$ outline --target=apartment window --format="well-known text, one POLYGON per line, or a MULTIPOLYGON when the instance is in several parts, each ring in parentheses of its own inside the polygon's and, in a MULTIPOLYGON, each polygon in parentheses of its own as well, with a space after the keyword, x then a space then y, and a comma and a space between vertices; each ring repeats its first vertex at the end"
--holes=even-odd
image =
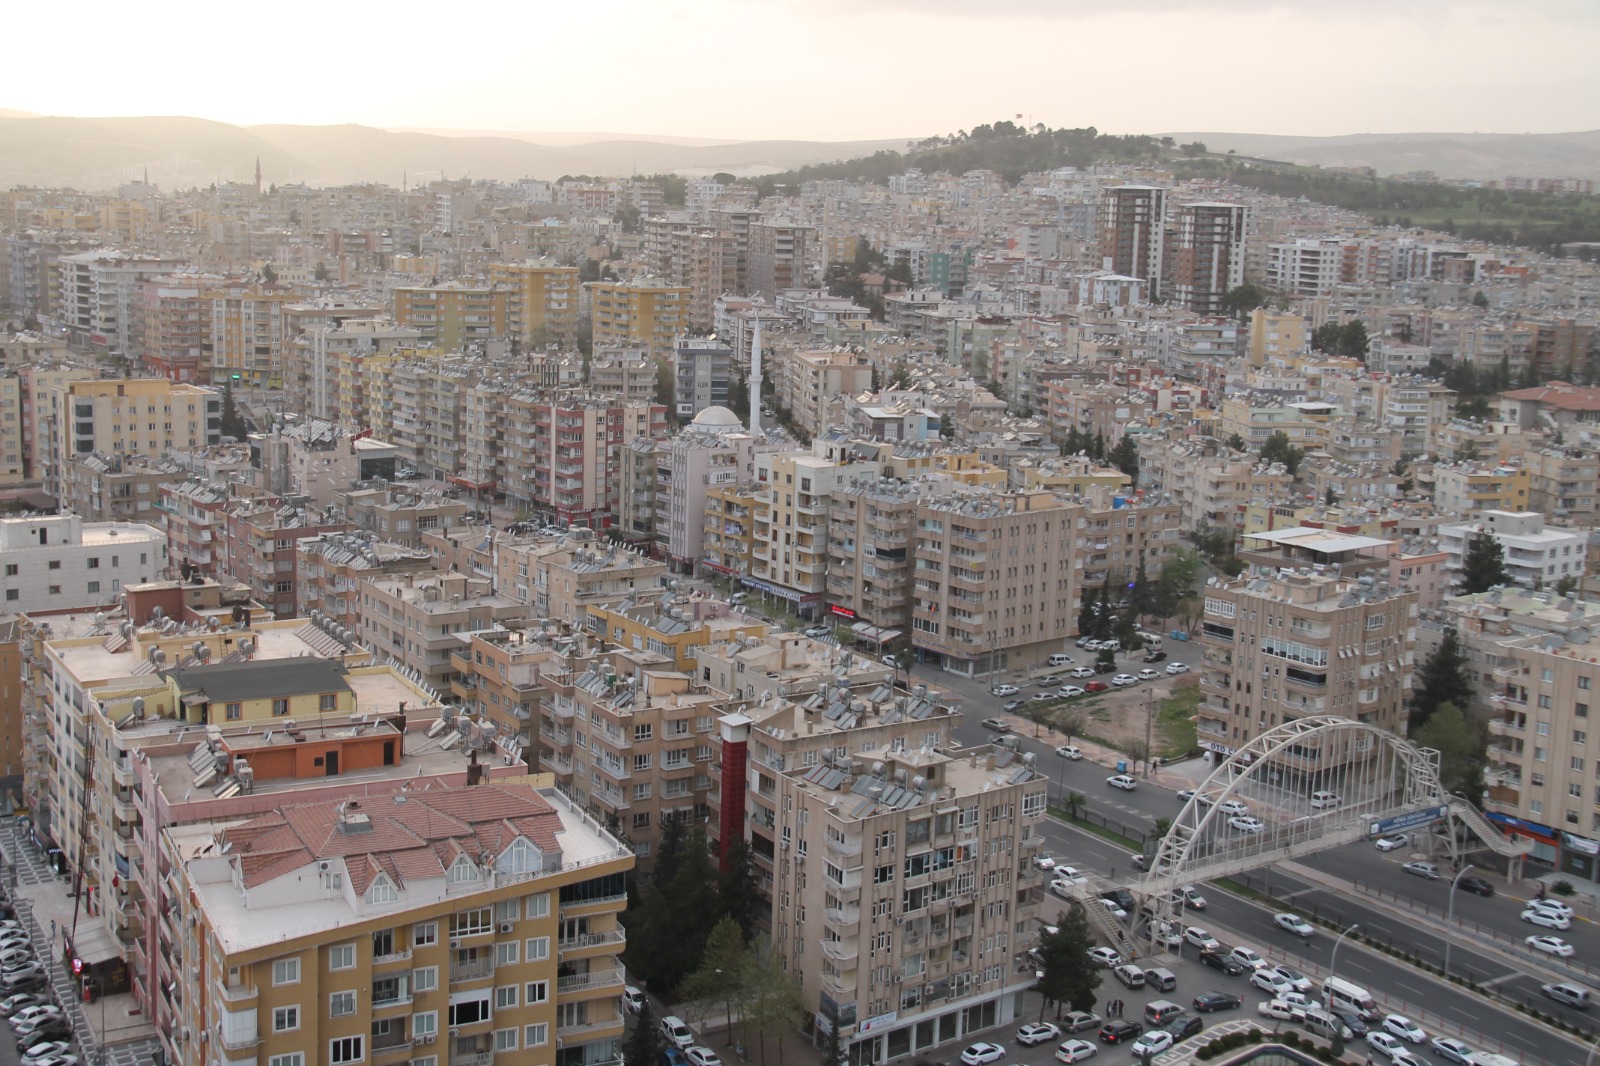
POLYGON ((1538 706, 1542 709, 1547 709, 1552 707, 1552 700, 1550 695, 1546 694, 1543 694, 1538 697, 1538 706))
POLYGON ((518 1045, 518 1033, 515 1028, 499 1029, 494 1032, 494 1049, 496 1053, 516 1050, 518 1045))
POLYGON ((548 1001, 548 981, 538 981, 536 982, 526 982, 524 989, 524 1003, 530 1006, 540 1004, 548 1001))
POLYGON ((414 992, 432 991, 438 988, 438 967, 426 967, 413 970, 413 988, 414 992))
POLYGON ((5 576, 18 576, 19 572, 19 564, 5 564, 5 576))
POLYGON ((275 716, 287 716, 289 713, 289 700, 285 698, 276 698, 273 700, 272 713, 275 716))
POLYGON ((1586 744, 1586 731, 1578 730, 1573 730, 1573 743, 1578 744, 1586 744))
POLYGON ((334 694, 321 694, 319 697, 319 711, 325 712, 337 710, 337 696, 334 694))
POLYGON ((1574 716, 1578 718, 1587 718, 1589 709, 1587 703, 1575 703, 1574 708, 1574 716))
POLYGON ((300 959, 281 959, 274 962, 272 980, 273 986, 293 984, 300 982, 300 959))
POLYGON ((345 1064, 359 1062, 364 1059, 364 1036, 351 1036, 337 1039, 330 1041, 329 1060, 331 1066, 341 1066, 345 1064))
POLYGON ((88 569, 97 569, 100 565, 100 559, 97 557, 91 557, 86 560, 86 565, 88 569))
POLYGON ((269 1066, 304 1066, 304 1057, 303 1053, 296 1052, 286 1054, 271 1056, 269 1059, 269 1066))
POLYGON ((329 1005, 329 1012, 331 1017, 340 1017, 354 1014, 356 1009, 356 991, 342 991, 330 994, 329 1005))
POLYGON ((525 940, 525 961, 530 962, 546 960, 549 956, 549 937, 538 937, 525 940))
POLYGON ((544 1046, 548 1041, 548 1023, 537 1023, 524 1026, 524 1048, 544 1046))
POLYGON ((1583 757, 1574 756, 1570 758, 1570 767, 1573 771, 1582 772, 1584 768, 1584 761, 1583 757))
POLYGON ((550 910, 550 895, 547 893, 525 896, 525 914, 527 919, 535 919, 548 917, 550 910))
POLYGON ((634 725, 634 742, 646 742, 652 740, 653 728, 651 724, 634 725))
POLYGON ((494 927, 491 908, 481 908, 452 914, 450 920, 450 934, 452 938, 477 935, 492 932, 494 927))
POLYGON ((395 886, 385 877, 381 876, 374 881, 367 894, 366 901, 370 904, 383 904, 398 902, 398 892, 395 886))
POLYGON ((437 1012, 429 1012, 413 1015, 412 1026, 413 1036, 429 1036, 437 1034, 437 1012))
POLYGON ((242 703, 238 702, 230 702, 225 705, 225 716, 227 720, 239 720, 242 716, 242 703))
POLYGON ((8 601, 16 601, 20 600, 20 591, 16 589, 6 589, 5 598, 8 601))
POLYGON ((459 998, 453 997, 448 1009, 448 1021, 451 1026, 471 1025, 490 1020, 492 1016, 490 1004, 490 991, 486 989, 481 992, 461 993, 457 995, 471 998, 459 998))
POLYGON ((285 1032, 299 1029, 299 1006, 286 1006, 273 1009, 273 1032, 285 1032))
POLYGON ((415 924, 412 929, 412 943, 414 947, 425 947, 437 943, 438 937, 437 922, 415 924))
POLYGON ((60 595, 62 586, 58 584, 53 584, 48 586, 48 594, 53 596, 56 595, 60 595))
POLYGON ((496 966, 511 965, 518 963, 520 944, 516 941, 496 943, 496 966))
POLYGON ((101 583, 98 581, 91 581, 86 583, 86 593, 91 594, 98 594, 101 590, 101 583))
POLYGON ((632 791, 632 796, 634 801, 644 801, 650 798, 652 787, 650 783, 634 784, 632 791))
POLYGON ((519 990, 516 985, 500 986, 495 989, 495 1010, 515 1009, 519 1004, 519 990))
POLYGON ((61 560, 50 560, 48 563, 47 569, 52 570, 61 570, 61 560))
POLYGON ((636 772, 648 771, 651 767, 652 763, 652 757, 650 753, 640 753, 633 756, 633 771, 636 772))
POLYGON ((1577 677, 1577 688, 1581 690, 1589 690, 1591 687, 1591 678, 1584 676, 1577 677))

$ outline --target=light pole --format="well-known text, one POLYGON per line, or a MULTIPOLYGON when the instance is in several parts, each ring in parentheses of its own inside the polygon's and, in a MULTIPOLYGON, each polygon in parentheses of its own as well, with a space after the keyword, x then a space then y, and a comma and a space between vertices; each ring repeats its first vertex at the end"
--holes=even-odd
MULTIPOLYGON (((1336 940, 1333 947, 1330 958, 1329 978, 1330 982, 1336 977, 1336 970, 1337 954, 1340 946, 1345 937, 1359 929, 1359 923, 1354 923, 1342 932, 1336 940)), ((1324 1007, 1329 1007, 1331 1000, 1331 992, 1325 986, 1324 1007)))
POLYGON ((1453 923, 1453 911, 1455 892, 1461 878, 1470 871, 1474 869, 1474 865, 1469 864, 1462 867, 1452 880, 1448 896, 1446 929, 1443 934, 1444 946, 1444 975, 1448 980, 1450 969, 1450 962, 1453 939, 1453 933, 1451 927, 1453 923))

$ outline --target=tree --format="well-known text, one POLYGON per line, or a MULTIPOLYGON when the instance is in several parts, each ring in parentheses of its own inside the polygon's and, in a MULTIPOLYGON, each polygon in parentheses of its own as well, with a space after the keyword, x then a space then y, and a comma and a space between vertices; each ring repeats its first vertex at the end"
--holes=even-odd
POLYGON ((1436 749, 1440 754, 1439 776, 1441 785, 1449 792, 1458 792, 1474 800, 1482 790, 1484 758, 1487 741, 1486 731, 1480 723, 1467 716, 1456 704, 1447 701, 1438 705, 1424 724, 1411 729, 1411 739, 1417 746, 1436 749))
POLYGON ((242 413, 238 410, 233 393, 232 381, 228 381, 224 384, 220 422, 220 431, 223 436, 230 436, 239 441, 244 441, 248 432, 242 413))
POLYGON ((1220 299, 1220 310, 1242 321, 1255 309, 1265 304, 1268 298, 1268 292, 1259 286, 1247 283, 1227 291, 1220 299))
POLYGON ((652 870, 654 886, 664 891, 670 887, 676 875, 682 855, 687 825, 684 814, 678 810, 661 815, 659 820, 660 840, 656 850, 656 857, 652 870))
POLYGON ((1068 819, 1078 819, 1086 808, 1087 800, 1084 794, 1077 792, 1068 792, 1062 799, 1062 806, 1068 819))
POLYGON ((1139 475, 1139 454, 1133 438, 1129 435, 1125 434, 1109 454, 1109 460, 1118 470, 1132 478, 1132 486, 1137 486, 1139 475))
POLYGON ((1427 722, 1440 706, 1448 703, 1460 708, 1470 707, 1474 692, 1468 669, 1468 661, 1460 646, 1456 631, 1447 628, 1439 645, 1417 670, 1414 679, 1408 730, 1412 735, 1427 722))
POLYGON ((728 408, 748 426, 751 409, 748 385, 742 374, 735 372, 730 379, 728 390, 728 408))
POLYGON ((1490 306, 1490 302, 1487 296, 1482 290, 1477 290, 1472 298, 1472 303, 1477 307, 1481 309, 1486 309, 1490 306))
POLYGON ((728 847, 719 878, 719 895, 724 913, 735 922, 746 942, 753 938, 760 908, 760 897, 755 884, 755 872, 749 845, 742 836, 737 836, 728 847))
POLYGON ((1574 576, 1568 575, 1559 579, 1554 587, 1554 590, 1558 596, 1564 597, 1569 596, 1579 587, 1579 580, 1574 576))
POLYGON ((1241 435, 1236 432, 1230 435, 1225 442, 1228 448, 1234 451, 1247 451, 1248 447, 1247 443, 1241 435))
POLYGON ((262 265, 261 274, 264 281, 269 285, 276 284, 278 277, 276 272, 273 268, 270 263, 262 265))
POLYGON ((1206 154, 1208 150, 1205 143, 1197 140, 1180 146, 1180 151, 1187 157, 1194 158, 1206 154))
POLYGON ((1333 506, 1337 504, 1338 498, 1333 487, 1330 485, 1326 487, 1325 496, 1325 503, 1329 506, 1333 506))
POLYGON ((656 357, 656 385, 654 402, 666 407, 669 421, 676 421, 677 406, 676 401, 676 379, 673 366, 668 360, 656 357))
POLYGON ((750 989, 748 1017, 759 1038, 761 1063, 765 1063, 766 1038, 771 1036, 777 1044, 779 1065, 784 1062, 783 1039, 803 1026, 808 1010, 800 985, 781 966, 775 952, 768 950, 763 957, 753 950, 747 968, 750 989))
POLYGON ((645 997, 633 1029, 625 1044, 625 1062, 656 1063, 665 1047, 664 1039, 655 1020, 649 998, 645 997))
POLYGON ((724 916, 712 929, 705 942, 699 965, 682 984, 685 997, 697 1000, 714 1000, 723 1005, 729 1025, 726 1034, 728 1045, 733 1043, 732 1023, 735 1005, 743 1003, 746 988, 749 984, 749 956, 742 931, 731 917, 724 916))
POLYGON ((1499 541, 1487 532, 1480 530, 1469 543, 1463 562, 1463 572, 1461 582, 1461 593, 1467 595, 1489 591, 1493 586, 1510 584, 1511 578, 1504 565, 1504 550, 1499 541))
POLYGON ((315 265, 314 272, 314 279, 319 282, 325 282, 331 277, 331 273, 325 262, 319 262, 315 265))
POLYGON ((848 1066, 847 1057, 840 1038, 838 1017, 836 1011, 825 1011, 823 1020, 824 1040, 822 1049, 821 1066, 848 1066))
POLYGON ((1097 999, 1096 993, 1101 979, 1100 969, 1088 955, 1094 945, 1082 903, 1070 907, 1061 917, 1054 933, 1044 933, 1038 948, 1043 975, 1038 984, 1045 1000, 1040 1009, 1043 1017, 1043 1005, 1052 1002, 1056 1005, 1056 1013, 1059 1018, 1063 1010, 1092 1011, 1097 999))
POLYGON ((1304 451, 1292 443, 1284 431, 1280 430, 1275 432, 1263 443, 1259 455, 1265 461, 1282 463, 1292 477, 1296 476, 1300 463, 1304 457, 1304 451))

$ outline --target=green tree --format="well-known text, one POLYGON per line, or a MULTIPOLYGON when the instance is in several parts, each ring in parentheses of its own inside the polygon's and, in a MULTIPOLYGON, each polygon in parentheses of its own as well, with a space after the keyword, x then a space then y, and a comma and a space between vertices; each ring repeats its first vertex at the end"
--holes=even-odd
POLYGON ((1579 585, 1578 579, 1574 576, 1568 575, 1559 579, 1554 587, 1555 592, 1559 596, 1564 597, 1572 595, 1577 589, 1579 585))
POLYGON ((1077 792, 1068 792, 1062 799, 1062 807, 1066 814, 1068 819, 1078 819, 1086 809, 1087 800, 1084 794, 1077 792))
POLYGON ((1448 792, 1458 792, 1471 799, 1476 799, 1482 789, 1484 760, 1487 742, 1487 734, 1481 723, 1468 716, 1456 704, 1447 701, 1438 705, 1423 725, 1410 729, 1411 739, 1417 746, 1436 749, 1440 754, 1439 774, 1441 783, 1448 792))
POLYGON ((1486 309, 1490 306, 1490 302, 1487 296, 1482 290, 1477 290, 1472 298, 1472 303, 1477 307, 1481 309, 1486 309))
POLYGON ((688 824, 683 812, 674 811, 661 815, 658 825, 660 839, 656 850, 656 856, 652 868, 653 884, 663 891, 667 890, 675 879, 682 856, 688 824))
POLYGON ((331 273, 326 263, 319 261, 314 268, 314 279, 318 282, 325 282, 330 279, 331 273))
POLYGON ((1275 431, 1263 444, 1259 454, 1264 461, 1282 463, 1292 477, 1297 476, 1298 467, 1304 456, 1304 451, 1292 443, 1284 431, 1275 431))
POLYGON ((1333 506, 1337 504, 1338 498, 1333 487, 1330 485, 1326 487, 1325 496, 1325 503, 1329 506, 1333 506))
POLYGON ((1462 594, 1474 594, 1489 591, 1493 586, 1510 584, 1511 578, 1504 565, 1504 551, 1500 542, 1487 532, 1480 530, 1469 543, 1463 562, 1463 568, 1460 586, 1462 594))
POLYGON ((740 835, 730 844, 718 879, 719 895, 723 911, 739 928, 747 943, 754 935, 761 907, 761 898, 755 883, 755 871, 748 843, 740 835))
POLYGON ((1230 435, 1225 442, 1228 448, 1234 451, 1247 451, 1248 447, 1247 443, 1241 435, 1236 432, 1230 435))
POLYGON ((1098 462, 1102 462, 1106 461, 1107 451, 1104 431, 1097 431, 1090 449, 1090 456, 1098 462))
POLYGON ((676 392, 676 377, 670 360, 656 357, 656 378, 655 403, 663 405, 667 408, 668 421, 675 423, 677 419, 676 392))
POLYGON ((1467 658, 1462 650, 1455 629, 1445 629, 1443 639, 1433 653, 1427 657, 1415 673, 1408 730, 1414 735, 1441 706, 1448 703, 1460 708, 1470 707, 1474 693, 1467 658))
MULTIPOLYGON (((723 1006, 725 1020, 732 1021, 736 1007, 744 1004, 750 976, 749 955, 742 932, 732 918, 725 916, 714 926, 705 942, 698 966, 683 983, 684 996, 694 1000, 713 1000, 723 1006)), ((731 1023, 725 1035, 729 1044, 733 1042, 733 1031, 731 1023)))
POLYGON ((665 1047, 664 1039, 654 1018, 653 1011, 649 998, 645 997, 641 1010, 625 1044, 625 1062, 655 1064, 665 1047))
POLYGON ((821 1066, 848 1066, 848 1061, 839 1033, 840 1026, 836 1012, 826 1010, 822 1025, 824 1037, 821 1058, 821 1066))
POLYGON ((778 1061, 780 1066, 784 1063, 783 1042, 785 1037, 801 1028, 809 1011, 801 987, 781 966, 775 952, 769 950, 761 955, 753 950, 747 967, 750 989, 748 1018, 758 1037, 761 1063, 766 1063, 767 1038, 772 1037, 778 1049, 778 1061))
POLYGON ((262 279, 269 285, 277 284, 278 275, 269 262, 263 265, 261 272, 262 279))
POLYGON ((1126 433, 1111 452, 1108 458, 1112 465, 1132 479, 1132 485, 1137 487, 1139 476, 1139 456, 1137 447, 1132 437, 1126 433))
POLYGON ((1186 157, 1195 158, 1207 154, 1208 149, 1205 143, 1197 140, 1179 146, 1180 150, 1186 157))
POLYGON ((232 437, 239 441, 244 441, 248 433, 245 421, 237 406, 233 393, 233 387, 231 380, 224 384, 220 422, 220 431, 222 435, 232 437))
POLYGON ((730 378, 728 392, 728 408, 748 426, 751 411, 748 384, 741 373, 735 371, 730 378))
POLYGON ((1266 290, 1254 284, 1246 283, 1230 290, 1221 297, 1219 309, 1243 322, 1257 308, 1265 304, 1269 295, 1266 290))
POLYGON ((1087 953, 1095 946, 1082 904, 1074 904, 1059 919, 1056 933, 1044 933, 1038 948, 1043 974, 1039 984, 1043 997, 1040 1019, 1046 1004, 1055 1003, 1057 1018, 1064 1010, 1093 1011, 1102 973, 1087 953))

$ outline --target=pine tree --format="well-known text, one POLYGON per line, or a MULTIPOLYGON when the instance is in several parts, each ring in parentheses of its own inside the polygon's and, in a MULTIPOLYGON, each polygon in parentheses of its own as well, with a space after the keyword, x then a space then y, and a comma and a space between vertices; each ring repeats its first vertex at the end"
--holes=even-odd
POLYGON ((633 1029, 629 1035, 625 1045, 625 1061, 632 1063, 655 1064, 664 1049, 664 1040, 654 1019, 653 1010, 648 997, 646 996, 633 1029))
POLYGON ((1094 946, 1082 903, 1071 906, 1059 920, 1056 933, 1043 935, 1039 947, 1043 976, 1039 984, 1046 1003, 1055 1002, 1058 1018, 1063 1009, 1092 1012, 1101 978, 1099 967, 1091 960, 1088 953, 1094 946))
POLYGON ((841 1040, 839 1031, 840 1025, 836 1012, 830 1011, 825 1013, 824 1039, 822 1050, 821 1066, 847 1066, 847 1059, 841 1040))
POLYGON ((1511 578, 1504 565, 1504 553, 1502 545, 1488 532, 1480 530, 1470 542, 1463 561, 1463 572, 1461 580, 1461 593, 1467 595, 1489 591, 1493 586, 1510 584, 1511 578))
POLYGON ((219 430, 221 434, 242 442, 247 435, 247 427, 244 419, 236 404, 231 381, 224 384, 219 430))
POLYGON ((719 895, 723 910, 738 926, 746 943, 753 937, 758 916, 760 897, 755 885, 755 875, 749 844, 741 836, 728 845, 719 879, 719 895))
POLYGON ((1124 435, 1111 453, 1109 460, 1117 469, 1131 478, 1133 486, 1137 486, 1139 475, 1139 457, 1137 448, 1132 436, 1124 435))
POLYGON ((1446 629, 1439 645, 1417 670, 1414 678, 1408 732, 1414 737, 1440 706, 1448 703, 1460 708, 1471 707, 1474 691, 1468 670, 1468 661, 1460 646, 1455 629, 1446 629))

